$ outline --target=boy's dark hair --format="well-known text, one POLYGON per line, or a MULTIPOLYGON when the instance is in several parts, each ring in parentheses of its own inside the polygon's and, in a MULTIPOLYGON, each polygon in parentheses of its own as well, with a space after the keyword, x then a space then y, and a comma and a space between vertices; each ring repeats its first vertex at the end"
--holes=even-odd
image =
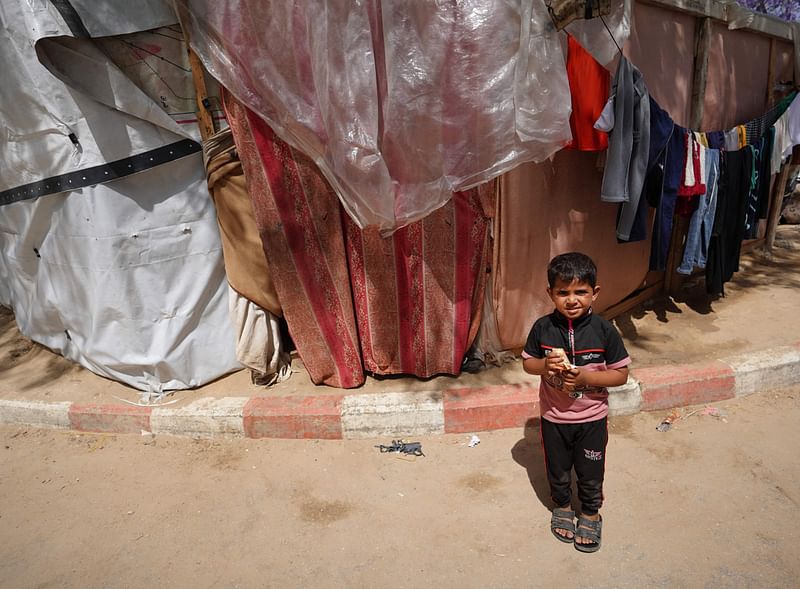
POLYGON ((580 282, 586 282, 592 287, 596 287, 596 281, 597 271, 596 266, 590 257, 580 252, 569 252, 554 257, 550 262, 547 269, 548 283, 551 289, 554 285, 556 280, 560 279, 565 282, 570 283, 576 279, 580 282))

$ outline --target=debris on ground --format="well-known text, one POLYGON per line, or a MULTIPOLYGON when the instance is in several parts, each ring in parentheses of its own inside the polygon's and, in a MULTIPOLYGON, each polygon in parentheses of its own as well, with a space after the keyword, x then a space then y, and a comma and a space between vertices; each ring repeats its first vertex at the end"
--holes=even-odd
POLYGON ((478 445, 479 444, 481 440, 480 439, 477 435, 473 434, 468 444, 468 447, 474 447, 478 445))
POLYGON ((681 415, 679 411, 675 410, 670 413, 667 417, 662 420, 656 428, 658 431, 663 432, 669 431, 672 427, 674 423, 681 419, 681 415))
POLYGON ((727 423, 727 412, 716 407, 708 406, 698 413, 701 415, 706 415, 718 418, 722 421, 727 423))
POLYGON ((657 431, 664 432, 669 431, 676 423, 682 419, 686 419, 696 414, 701 415, 706 415, 718 418, 727 424, 727 412, 716 407, 708 406, 702 409, 696 409, 683 416, 678 409, 674 410, 656 426, 657 431))
POLYGON ((381 453, 389 453, 387 452, 407 454, 417 456, 424 456, 420 442, 404 442, 400 439, 392 441, 390 445, 378 445, 374 446, 379 449, 381 453))

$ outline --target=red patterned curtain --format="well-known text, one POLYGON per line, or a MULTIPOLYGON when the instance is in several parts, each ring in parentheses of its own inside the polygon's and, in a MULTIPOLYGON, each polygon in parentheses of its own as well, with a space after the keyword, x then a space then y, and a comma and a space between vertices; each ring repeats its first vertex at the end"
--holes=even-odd
POLYGON ((227 94, 225 98, 226 111, 245 173, 259 231, 290 333, 313 382, 350 389, 364 383, 365 374, 408 374, 426 378, 439 373, 459 374, 463 358, 477 331, 486 278, 488 255, 486 198, 476 189, 455 193, 453 199, 432 214, 395 232, 391 237, 382 238, 375 229, 361 230, 345 213, 331 187, 311 160, 281 141, 264 121, 227 94))

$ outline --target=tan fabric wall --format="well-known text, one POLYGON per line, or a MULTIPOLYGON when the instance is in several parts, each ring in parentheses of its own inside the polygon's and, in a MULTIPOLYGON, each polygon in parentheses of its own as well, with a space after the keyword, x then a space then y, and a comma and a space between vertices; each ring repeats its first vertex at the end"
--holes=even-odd
MULTIPOLYGON (((640 286, 648 273, 650 241, 620 245, 615 240, 616 206, 599 202, 602 173, 597 166, 597 154, 562 150, 550 163, 524 165, 501 177, 495 232, 493 271, 493 295, 500 341, 506 349, 522 348, 532 321, 551 310, 552 306, 546 294, 546 266, 552 256, 571 250, 583 251, 594 258, 598 266, 601 291, 595 310, 600 311, 620 301, 640 286)), ((688 126, 690 120, 696 22, 694 16, 642 3, 634 3, 631 36, 625 48, 626 55, 642 71, 650 93, 680 126, 688 126)), ((767 84, 770 43, 768 37, 715 25, 712 30, 711 50, 702 130, 725 129, 759 115, 767 109, 767 84)), ((792 79, 793 49, 790 43, 776 42, 774 60, 776 81, 792 79)))
POLYGON ((642 73, 651 95, 671 116, 676 123, 688 127, 690 115, 691 93, 694 64, 695 22, 692 16, 661 8, 636 2, 634 6, 631 35, 626 47, 626 54, 642 73))
POLYGON ((710 49, 707 88, 704 107, 703 130, 717 130, 730 128, 762 114, 765 110, 770 43, 767 37, 740 30, 729 30, 723 25, 714 23, 710 49))
MULTIPOLYGON (((751 119, 763 113, 768 107, 767 100, 770 51, 770 41, 768 37, 741 30, 728 30, 724 25, 714 24, 709 60, 709 73, 704 106, 703 130, 726 129, 751 119)), ((774 78, 775 82, 791 80, 793 72, 793 46, 789 43, 776 41, 775 53, 773 60, 774 78)))
MULTIPOLYGON (((595 308, 598 312, 620 301, 641 285, 648 272, 650 241, 618 245, 615 234, 617 205, 601 203, 599 197, 602 172, 597 166, 598 154, 563 150, 549 163, 524 165, 501 178, 493 266, 495 307, 500 340, 506 349, 522 348, 532 321, 553 308, 545 292, 547 263, 555 255, 568 251, 583 251, 592 257, 598 266, 598 281, 602 289, 595 308)), ((634 8, 632 31, 625 53, 642 72, 653 96, 680 124, 688 123, 693 64, 694 22, 692 17, 637 3, 634 8)))
POLYGON ((622 245, 616 243, 615 226, 617 206, 599 202, 599 190, 602 174, 597 168, 597 154, 564 150, 556 154, 553 162, 524 165, 501 177, 495 241, 494 274, 494 291, 499 337, 505 349, 522 348, 532 321, 553 309, 546 292, 546 266, 553 256, 568 251, 582 251, 593 257, 598 267, 601 292, 596 307, 598 312, 619 301, 639 286, 647 273, 649 254, 649 241, 622 245))

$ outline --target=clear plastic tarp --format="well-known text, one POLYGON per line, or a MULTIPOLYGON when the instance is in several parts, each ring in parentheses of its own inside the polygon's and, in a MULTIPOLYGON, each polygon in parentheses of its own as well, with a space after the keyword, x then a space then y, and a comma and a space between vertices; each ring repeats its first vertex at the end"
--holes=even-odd
POLYGON ((314 3, 303 0, 177 0, 176 5, 192 44, 211 74, 271 125, 279 136, 314 159, 338 194, 344 206, 360 227, 375 226, 386 234, 435 210, 451 198, 452 192, 481 184, 526 161, 543 161, 570 141, 570 95, 561 43, 543 0, 524 1, 330 0, 314 3))

